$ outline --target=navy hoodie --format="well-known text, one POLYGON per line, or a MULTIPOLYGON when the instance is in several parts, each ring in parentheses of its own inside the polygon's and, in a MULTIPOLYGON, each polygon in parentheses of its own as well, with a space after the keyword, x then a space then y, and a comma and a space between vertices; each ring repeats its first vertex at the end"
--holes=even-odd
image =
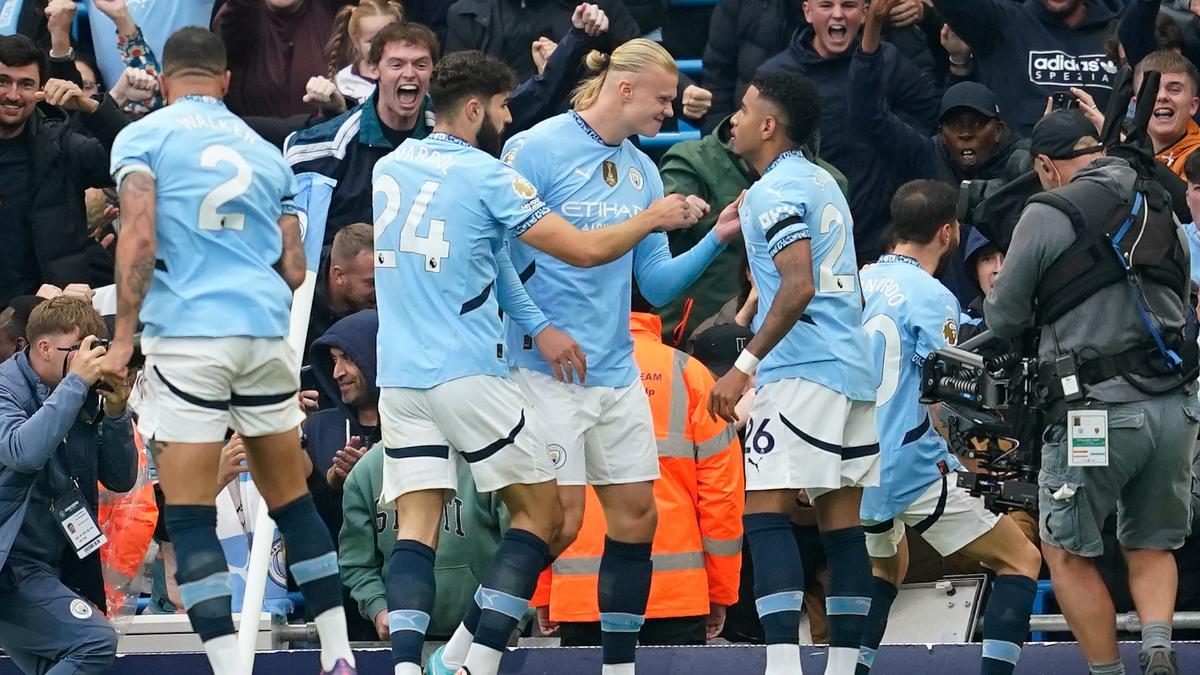
POLYGON ((955 32, 972 48, 976 61, 975 78, 996 93, 1004 121, 1023 136, 1030 137, 1034 124, 1043 116, 1048 96, 1071 86, 1083 88, 1094 97, 1101 110, 1105 109, 1119 67, 1104 53, 1110 24, 1118 19, 1127 4, 1126 0, 1085 0, 1086 14, 1081 24, 1071 29, 1045 10, 1041 0, 1029 0, 1019 3, 1008 0, 933 0, 935 6, 955 32))
POLYGON ((368 309, 352 314, 337 321, 321 337, 314 341, 309 351, 314 373, 322 395, 328 400, 335 402, 333 407, 316 412, 307 419, 304 428, 307 451, 314 464, 314 470, 309 479, 309 486, 318 505, 318 509, 335 539, 342 522, 341 491, 332 489, 325 481, 325 476, 332 463, 333 456, 346 445, 346 425, 349 420, 349 436, 360 436, 363 440, 362 447, 369 448, 381 440, 379 426, 365 427, 359 423, 356 411, 342 402, 339 388, 333 378, 333 360, 329 350, 336 347, 358 366, 371 392, 372 399, 378 402, 379 392, 376 385, 378 316, 376 310, 368 309))
MULTIPOLYGON (((850 67, 853 55, 858 49, 858 41, 837 58, 825 59, 812 48, 813 32, 810 28, 797 32, 788 48, 765 63, 758 70, 759 74, 784 71, 799 71, 812 80, 822 99, 822 112, 818 155, 843 172, 849 181, 850 205, 853 217, 856 251, 860 264, 875 260, 882 251, 884 231, 890 219, 888 210, 891 197, 898 185, 882 155, 854 124, 848 110, 850 67)), ((891 43, 883 42, 877 54, 883 77, 888 108, 924 134, 933 133, 941 97, 934 84, 921 69, 905 57, 891 43)))

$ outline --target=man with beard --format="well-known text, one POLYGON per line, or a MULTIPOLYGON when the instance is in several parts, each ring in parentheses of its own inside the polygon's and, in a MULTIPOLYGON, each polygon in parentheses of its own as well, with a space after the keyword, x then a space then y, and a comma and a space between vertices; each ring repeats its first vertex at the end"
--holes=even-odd
MULTIPOLYGON (((551 547, 562 530, 562 511, 540 417, 510 376, 498 313, 502 306, 510 315, 527 296, 510 294, 515 273, 506 253, 510 236, 574 265, 593 268, 620 258, 653 231, 691 226, 708 210, 697 198, 675 195, 658 199, 625 221, 581 231, 546 207, 533 184, 497 159, 503 127, 512 119, 507 107, 516 76, 502 62, 474 50, 450 55, 439 66, 431 85, 432 102, 441 112, 433 133, 423 140, 409 139, 375 166, 373 177, 376 216, 376 280, 380 317, 379 356, 380 417, 385 448, 381 503, 395 502, 400 526, 386 577, 395 675, 420 675, 421 650, 434 602, 434 559, 445 503, 458 484, 456 464, 467 461, 480 493, 499 491, 511 515, 511 524, 456 636, 468 631, 463 674, 496 675, 511 632, 526 609, 539 575, 552 560, 551 547)), ((582 380, 587 372, 583 356, 575 347, 570 367, 582 380)))
POLYGON ((317 273, 312 309, 306 338, 305 363, 308 363, 308 346, 323 335, 336 322, 354 313, 375 307, 376 303, 374 280, 374 234, 372 226, 366 223, 353 223, 340 229, 334 237, 332 246, 323 251, 317 273))
MULTIPOLYGON (((860 264, 874 260, 883 249, 883 233, 888 221, 888 198, 899 184, 878 149, 864 136, 862 127, 852 122, 849 98, 849 72, 865 16, 864 0, 805 0, 802 6, 805 18, 810 27, 798 32, 787 49, 764 63, 758 70, 759 75, 787 71, 803 72, 814 84, 823 102, 817 154, 843 172, 850 181, 850 203, 860 264)), ((872 95, 884 98, 891 110, 922 133, 932 132, 937 118, 938 96, 934 84, 920 69, 888 42, 878 46, 880 85, 872 95)))
POLYGON ((124 221, 117 247, 117 314, 112 342, 100 368, 108 375, 126 375, 134 350, 134 334, 141 323, 147 376, 140 384, 139 426, 153 455, 166 504, 163 512, 176 554, 180 594, 215 672, 239 672, 237 640, 230 612, 232 583, 216 533, 217 513, 213 486, 227 429, 232 428, 244 439, 251 475, 286 543, 288 568, 301 589, 320 636, 322 675, 355 675, 355 660, 347 639, 336 554, 304 481, 298 430, 303 416, 298 406, 299 358, 285 340, 293 292, 304 281, 305 263, 294 196, 295 179, 278 150, 259 137, 225 107, 221 99, 230 84, 224 43, 208 30, 191 27, 176 32, 164 46, 161 88, 167 107, 127 127, 113 144, 112 175, 119 186, 124 221))
POLYGON ((1200 106, 1200 98, 1197 94, 1197 83, 1200 77, 1194 64, 1178 52, 1171 50, 1162 50, 1151 54, 1137 64, 1135 71, 1134 91, 1139 91, 1145 72, 1156 71, 1162 75, 1156 95, 1156 103, 1147 131, 1152 140, 1156 158, 1182 179, 1187 180, 1184 168, 1188 159, 1200 146, 1200 126, 1192 119, 1200 106))
POLYGON ((311 346, 310 353, 317 382, 323 394, 335 402, 333 406, 310 415, 303 426, 306 442, 306 450, 313 462, 314 472, 308 479, 320 512, 331 532, 339 532, 341 525, 341 490, 348 473, 367 450, 380 440, 379 430, 378 391, 375 385, 376 374, 378 315, 372 308, 352 314, 338 321, 311 346))
POLYGON ((932 275, 945 260, 958 252, 959 226, 956 221, 957 191, 947 184, 922 179, 902 185, 891 202, 893 250, 860 273, 865 301, 863 315, 879 377, 876 393, 877 420, 883 469, 880 485, 864 489, 861 513, 873 570, 871 601, 856 675, 865 675, 871 670, 898 587, 908 570, 907 524, 945 557, 960 551, 990 567, 997 575, 984 617, 983 657, 980 672, 984 675, 1012 675, 1026 635, 1041 561, 1038 551, 1008 516, 998 517, 986 509, 982 499, 957 486, 956 473, 962 467, 930 421, 930 410, 919 401, 923 361, 937 349, 957 343, 960 304, 932 275))
POLYGON ((1097 105, 1104 110, 1118 70, 1117 65, 1104 53, 1110 24, 1116 20, 1127 3, 1122 0, 1025 0, 1019 3, 1008 0, 933 0, 934 5, 944 16, 948 24, 973 50, 969 60, 975 62, 975 77, 1007 103, 1001 114, 1009 126, 1028 137, 1034 125, 1044 114, 1047 97, 1056 92, 1066 92, 1070 86, 1086 89, 1095 97, 1097 105))
MULTIPOLYGON (((624 675, 633 671, 638 634, 643 623, 651 579, 651 545, 658 520, 652 485, 660 471, 652 415, 634 356, 629 321, 633 280, 650 303, 664 304, 700 276, 736 233, 736 222, 715 226, 692 250, 672 258, 666 234, 650 233, 612 264, 594 268, 556 255, 522 239, 512 243, 512 258, 533 300, 553 322, 579 340, 588 358, 587 376, 558 378, 558 366, 529 350, 529 335, 510 323, 506 346, 515 368, 514 377, 534 413, 547 422, 545 447, 554 459, 565 523, 558 546, 565 549, 578 534, 584 518, 586 485, 593 485, 606 516, 608 535, 597 568, 604 675, 624 675)), ((609 56, 593 50, 586 59, 587 76, 572 95, 572 109, 511 138, 505 147, 504 161, 521 172, 546 199, 546 205, 581 232, 605 232, 614 220, 640 217, 662 200, 663 187, 654 163, 631 143, 630 136, 655 136, 671 113, 679 78, 675 61, 665 49, 650 40, 636 38, 617 47, 609 56)), ((444 666, 460 664, 463 635, 474 631, 468 620, 439 659, 444 666)), ((709 205, 689 195, 703 217, 709 205)))

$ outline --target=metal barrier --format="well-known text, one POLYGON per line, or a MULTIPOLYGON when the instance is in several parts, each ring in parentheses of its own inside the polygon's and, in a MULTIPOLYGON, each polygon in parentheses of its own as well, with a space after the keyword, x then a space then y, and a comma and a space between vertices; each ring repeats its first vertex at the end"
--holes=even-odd
MULTIPOLYGON (((1039 633, 1046 632, 1071 632, 1064 617, 1060 614, 1039 614, 1031 617, 1031 630, 1039 633)), ((1200 628, 1200 612, 1190 611, 1173 613, 1172 626, 1177 629, 1193 629, 1200 628)), ((1130 612, 1116 615, 1115 620, 1117 632, 1139 633, 1141 629, 1140 620, 1136 612, 1130 612)))

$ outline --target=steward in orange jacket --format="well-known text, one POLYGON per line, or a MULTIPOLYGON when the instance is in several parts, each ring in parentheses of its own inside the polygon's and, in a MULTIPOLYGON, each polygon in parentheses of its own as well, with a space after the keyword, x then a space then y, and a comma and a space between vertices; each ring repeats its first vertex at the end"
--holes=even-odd
MULTIPOLYGON (((705 366, 684 353, 661 344, 661 319, 656 315, 634 312, 631 319, 635 356, 653 412, 661 475, 654 488, 659 519, 651 553, 654 569, 641 644, 703 643, 706 624, 719 631, 725 607, 737 601, 741 563, 744 480, 742 450, 733 427, 708 415, 705 402, 715 380, 705 366)), ((599 644, 598 576, 606 529, 603 511, 594 491, 588 487, 584 523, 577 539, 553 564, 549 594, 549 621, 562 624, 563 645, 599 644)))

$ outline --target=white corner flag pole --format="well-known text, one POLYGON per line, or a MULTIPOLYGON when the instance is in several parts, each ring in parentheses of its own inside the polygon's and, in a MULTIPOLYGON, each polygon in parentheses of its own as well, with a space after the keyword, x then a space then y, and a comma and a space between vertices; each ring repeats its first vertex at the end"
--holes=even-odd
MULTIPOLYGON (((325 227, 324 216, 335 181, 312 173, 297 177, 301 187, 297 199, 306 259, 306 271, 304 283, 294 292, 287 343, 298 355, 303 352, 312 307, 325 227), (319 200, 323 200, 319 212, 322 216, 309 223, 308 212, 319 200)), ((260 497, 256 514, 238 637, 239 662, 243 665, 243 675, 252 674, 259 626, 275 529, 275 524, 270 518, 265 500, 260 497)))

